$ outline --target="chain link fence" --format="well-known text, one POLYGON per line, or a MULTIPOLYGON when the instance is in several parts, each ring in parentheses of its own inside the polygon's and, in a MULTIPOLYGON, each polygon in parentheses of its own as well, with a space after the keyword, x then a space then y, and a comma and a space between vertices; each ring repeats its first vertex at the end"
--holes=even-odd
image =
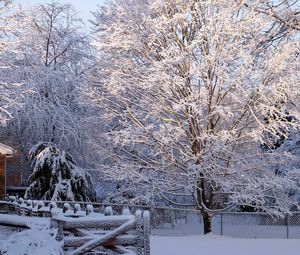
MULTIPOLYGON (((172 208, 149 206, 127 205, 122 204, 100 203, 92 203, 94 208, 94 212, 100 213, 104 213, 106 207, 111 207, 114 215, 122 214, 123 209, 127 207, 132 215, 138 210, 147 210, 150 212, 150 216, 151 234, 164 235, 172 235, 176 236, 185 235, 196 235, 203 234, 203 225, 201 216, 197 210, 185 209, 172 208)), ((63 203, 57 201, 58 207, 62 207, 63 203)), ((87 205, 85 203, 81 203, 81 207, 83 208, 87 205)), ((69 203, 73 207, 75 203, 69 203)))
POLYGON ((228 212, 218 214, 213 217, 212 224, 213 233, 221 235, 232 236, 236 237, 249 238, 300 238, 300 212, 296 212, 291 215, 286 215, 282 218, 273 216, 265 213, 258 213, 236 212, 228 212))
MULTIPOLYGON (((191 235, 196 235, 203 234, 203 225, 201 216, 197 210, 183 209, 147 206, 127 205, 122 204, 100 203, 69 202, 61 201, 57 201, 56 203, 59 208, 63 208, 64 204, 67 203, 70 205, 71 209, 74 209, 75 204, 79 204, 82 210, 86 210, 87 204, 92 204, 94 209, 95 213, 105 214, 106 208, 110 207, 114 215, 118 215, 122 214, 124 209, 129 209, 130 213, 134 215, 137 210, 147 210, 150 212, 150 216, 151 234, 156 235, 176 236, 191 235)), ((21 229, 10 227, 0 226, 0 239, 2 239, 13 233, 18 232, 25 229, 21 229)), ((0 204, 0 212, 5 213, 5 206, 0 204)), ((44 206, 48 207, 51 201, 44 201, 44 206)))
MULTIPOLYGON (((212 218, 212 232, 216 234, 244 238, 300 238, 300 212, 294 212, 293 215, 287 215, 282 218, 275 217, 265 213, 233 212, 225 212, 216 214, 212 218)), ((204 230, 202 218, 197 210, 170 208, 150 206, 143 206, 105 203, 92 203, 95 212, 104 214, 107 207, 110 207, 113 214, 117 215, 122 214, 124 208, 129 209, 132 215, 138 210, 149 210, 150 214, 151 234, 156 235, 181 236, 188 235, 202 235, 204 230)), ((20 229, 8 227, 0 226, 0 240, 14 232, 20 231, 20 229)), ((80 204, 83 211, 89 203, 68 202, 73 209, 76 203, 80 204)), ((66 202, 57 201, 57 206, 62 208, 66 202)), ((45 206, 49 205, 50 201, 45 201, 45 206)), ((0 211, 4 208, 0 202, 0 211)))

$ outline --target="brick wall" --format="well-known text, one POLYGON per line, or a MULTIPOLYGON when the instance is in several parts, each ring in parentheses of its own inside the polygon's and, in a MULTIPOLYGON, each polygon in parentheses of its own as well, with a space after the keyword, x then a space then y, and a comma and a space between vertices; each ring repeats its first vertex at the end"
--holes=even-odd
MULTIPOLYGON (((6 185, 9 186, 19 186, 28 184, 28 179, 30 172, 30 163, 28 159, 28 151, 26 150, 20 144, 12 142, 13 141, 7 140, 3 140, 2 143, 6 144, 11 147, 16 151, 13 157, 8 157, 6 160, 6 181, 7 181, 6 185), (26 151, 25 153, 24 150, 26 151)), ((27 149, 29 150, 29 145, 27 149)))
POLYGON ((1 154, 0 155, 0 200, 4 199, 6 194, 5 193, 5 156, 1 154))
POLYGON ((6 185, 9 186, 20 186, 22 182, 22 173, 21 156, 19 151, 17 151, 14 155, 13 157, 10 157, 6 159, 6 185))

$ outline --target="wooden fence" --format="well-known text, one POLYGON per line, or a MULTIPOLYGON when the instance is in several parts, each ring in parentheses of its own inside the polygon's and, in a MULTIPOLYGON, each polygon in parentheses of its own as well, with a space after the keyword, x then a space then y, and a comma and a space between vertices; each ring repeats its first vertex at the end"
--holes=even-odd
POLYGON ((93 206, 89 204, 82 210, 80 204, 75 204, 72 209, 71 204, 65 203, 62 208, 58 208, 55 202, 46 203, 42 201, 36 201, 17 199, 11 196, 7 201, 0 202, 0 225, 24 228, 31 228, 28 219, 41 222, 46 219, 50 220, 51 227, 56 228, 57 232, 56 239, 63 242, 66 254, 74 255, 81 254, 125 254, 150 255, 150 215, 148 211, 137 210, 133 216, 128 209, 123 209, 122 215, 113 215, 113 211, 111 207, 106 207, 102 214, 93 212, 93 206))

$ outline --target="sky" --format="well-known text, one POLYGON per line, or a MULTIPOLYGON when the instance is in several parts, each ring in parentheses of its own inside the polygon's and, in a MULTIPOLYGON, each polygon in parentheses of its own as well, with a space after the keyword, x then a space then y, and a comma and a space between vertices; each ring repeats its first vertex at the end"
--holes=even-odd
MULTIPOLYGON (((56 2, 65 3, 69 3, 73 5, 79 13, 79 15, 85 22, 89 19, 92 19, 93 17, 90 12, 90 11, 94 11, 97 9, 97 5, 101 5, 106 1, 104 0, 56 0, 56 2)), ((23 6, 23 7, 27 7, 38 4, 48 2, 53 2, 53 0, 16 0, 12 1, 16 4, 19 4, 23 6)))

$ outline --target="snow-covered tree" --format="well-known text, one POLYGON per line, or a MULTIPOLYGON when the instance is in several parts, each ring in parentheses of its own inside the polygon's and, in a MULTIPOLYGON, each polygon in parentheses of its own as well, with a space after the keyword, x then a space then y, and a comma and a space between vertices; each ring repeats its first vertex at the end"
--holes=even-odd
MULTIPOLYGON (((49 141, 72 152, 77 159, 83 155, 82 150, 86 150, 82 141, 85 134, 82 125, 87 110, 80 105, 80 90, 85 81, 84 73, 90 66, 93 60, 89 36, 84 32, 83 25, 74 9, 71 5, 52 2, 35 6, 25 12, 21 27, 15 35, 16 41, 12 52, 7 56, 7 61, 10 65, 13 73, 10 77, 28 88, 32 93, 25 97, 24 108, 16 113, 14 121, 9 122, 8 128, 2 131, 2 136, 10 138, 16 145, 21 153, 25 160, 31 147, 39 141, 49 141)), ((79 161, 85 161, 82 157, 79 161)))
POLYGON ((13 123, 17 128, 19 133, 26 137, 27 141, 34 143, 40 140, 54 142, 58 144, 69 144, 70 147, 74 146, 75 142, 79 143, 79 132, 78 128, 80 120, 80 116, 84 115, 78 105, 79 88, 84 82, 83 74, 90 64, 91 55, 90 44, 88 37, 83 31, 81 21, 77 18, 77 14, 71 5, 66 5, 53 2, 49 4, 44 4, 33 7, 27 14, 25 18, 27 21, 17 35, 20 44, 15 45, 15 52, 10 57, 15 73, 14 78, 27 85, 34 93, 27 97, 24 111, 20 112, 18 116, 18 122, 13 123))
POLYGON ((209 1, 187 0, 129 0, 115 0, 95 14, 95 31, 98 37, 96 44, 101 53, 98 76, 93 76, 96 85, 89 95, 105 112, 103 119, 110 124, 110 129, 106 134, 107 144, 105 149, 109 164, 101 168, 115 179, 129 179, 147 190, 147 194, 158 195, 168 200, 175 196, 191 196, 204 219, 205 233, 211 230, 211 214, 237 204, 255 206, 265 211, 278 214, 288 211, 293 201, 288 192, 295 185, 290 175, 276 175, 274 166, 285 163, 288 157, 278 151, 263 151, 262 146, 267 138, 285 134, 285 130, 299 131, 299 90, 299 5, 296 1, 246 0, 213 0, 209 1), (285 121, 286 111, 293 117, 292 121, 285 121), (275 114, 278 118, 270 118, 266 123, 265 118, 275 114))
POLYGON ((6 58, 12 47, 16 42, 14 35, 18 30, 20 26, 20 20, 21 14, 12 7, 11 1, 7 0, 1 0, 0 3, 0 77, 0 126, 6 125, 8 121, 12 118, 17 109, 21 107, 25 90, 19 82, 12 79, 12 73, 11 66, 7 63, 6 58))
POLYGON ((31 149, 29 156, 32 162, 31 165, 31 174, 29 178, 30 185, 26 191, 25 197, 33 199, 63 201, 91 201, 95 199, 95 193, 91 177, 87 171, 78 167, 70 154, 62 150, 59 150, 57 146, 52 143, 40 142, 31 149))
POLYGON ((280 147, 275 150, 278 153, 285 154, 289 159, 287 163, 283 165, 284 164, 279 164, 276 170, 279 174, 284 174, 288 172, 297 173, 298 177, 300 177, 300 132, 295 132, 297 133, 291 133, 282 143, 280 147))

